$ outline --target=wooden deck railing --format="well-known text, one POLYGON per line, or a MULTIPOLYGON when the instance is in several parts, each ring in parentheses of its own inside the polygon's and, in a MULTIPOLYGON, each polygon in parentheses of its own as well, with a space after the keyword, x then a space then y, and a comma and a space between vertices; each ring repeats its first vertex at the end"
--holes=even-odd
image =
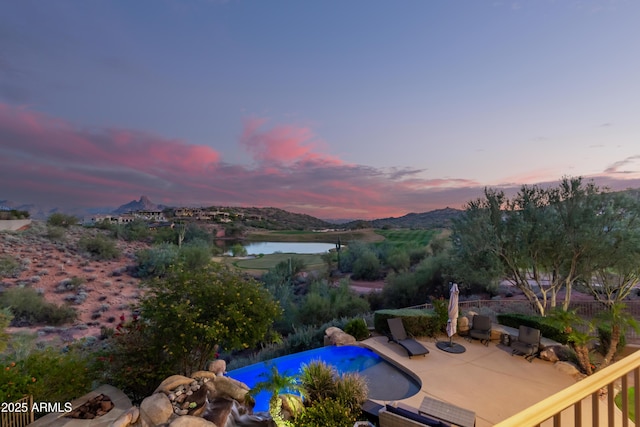
POLYGON ((10 403, 5 403, 6 407, 6 413, 4 410, 0 415, 0 427, 24 427, 34 422, 34 414, 32 410, 33 404, 33 396, 29 395, 22 398, 17 401, 10 403))
POLYGON ((505 420, 493 427, 523 427, 549 425, 556 427, 569 426, 617 426, 628 427, 633 425, 640 426, 640 351, 637 351, 615 363, 505 420), (635 407, 635 420, 629 420, 629 410, 628 399, 630 387, 635 387, 634 403, 635 407), (618 389, 622 397, 622 410, 618 409, 614 401, 618 389))

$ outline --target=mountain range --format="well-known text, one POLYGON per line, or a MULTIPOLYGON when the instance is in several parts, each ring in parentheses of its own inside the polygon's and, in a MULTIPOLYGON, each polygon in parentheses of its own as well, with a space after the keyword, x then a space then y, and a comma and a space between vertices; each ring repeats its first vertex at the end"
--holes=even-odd
MULTIPOLYGON (((451 219, 459 215, 462 211, 450 208, 441 209, 423 213, 412 213, 396 218, 384 218, 367 221, 357 220, 325 220, 308 215, 289 212, 278 208, 270 207, 234 207, 229 209, 237 213, 242 213, 246 217, 261 218, 249 220, 249 224, 269 229, 307 229, 368 227, 383 228, 440 228, 449 226, 451 219)), ((143 195, 139 200, 133 200, 114 209, 110 208, 78 209, 72 210, 56 207, 33 204, 22 204, 7 200, 0 200, 0 210, 7 209, 25 210, 30 213, 31 218, 43 220, 52 214, 58 212, 74 215, 80 218, 97 214, 108 214, 119 215, 129 212, 143 210, 163 210, 171 207, 152 202, 148 197, 143 195)))

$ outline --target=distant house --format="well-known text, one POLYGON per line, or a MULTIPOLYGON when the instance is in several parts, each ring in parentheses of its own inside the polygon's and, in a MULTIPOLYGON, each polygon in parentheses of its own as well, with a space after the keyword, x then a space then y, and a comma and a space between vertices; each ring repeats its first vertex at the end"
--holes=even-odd
POLYGON ((149 221, 162 222, 166 222, 167 220, 162 210, 141 210, 133 212, 133 215, 138 218, 144 219, 149 221))

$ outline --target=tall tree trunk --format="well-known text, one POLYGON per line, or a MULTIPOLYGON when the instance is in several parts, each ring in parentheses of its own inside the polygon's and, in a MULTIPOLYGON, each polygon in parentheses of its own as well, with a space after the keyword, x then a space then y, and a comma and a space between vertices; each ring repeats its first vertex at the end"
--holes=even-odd
POLYGON ((621 335, 621 329, 619 325, 613 324, 612 325, 609 349, 605 355, 600 368, 601 369, 609 365, 613 359, 617 351, 617 348, 620 341, 621 335))
POLYGON ((581 367, 587 375, 591 375, 593 372, 589 356, 589 348, 585 345, 574 345, 574 349, 579 363, 581 367))

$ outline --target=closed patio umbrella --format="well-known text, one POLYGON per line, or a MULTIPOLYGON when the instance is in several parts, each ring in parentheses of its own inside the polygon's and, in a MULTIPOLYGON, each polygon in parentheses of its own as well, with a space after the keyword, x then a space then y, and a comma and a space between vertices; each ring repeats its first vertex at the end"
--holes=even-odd
POLYGON ((448 320, 446 330, 449 340, 448 342, 444 341, 437 342, 436 346, 442 350, 452 353, 461 353, 466 350, 462 345, 452 342, 452 337, 457 331, 457 321, 459 313, 459 291, 457 283, 452 283, 450 290, 450 295, 448 307, 448 320))

